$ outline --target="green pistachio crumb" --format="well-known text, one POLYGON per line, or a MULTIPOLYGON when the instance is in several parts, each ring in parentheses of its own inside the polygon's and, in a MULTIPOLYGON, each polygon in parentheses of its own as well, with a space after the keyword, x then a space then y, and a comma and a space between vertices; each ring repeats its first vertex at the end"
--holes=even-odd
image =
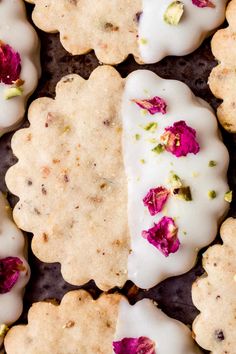
POLYGON ((216 198, 217 195, 215 190, 210 190, 212 191, 208 191, 208 195, 209 199, 213 199, 216 198))
POLYGON ((215 167, 217 164, 217 162, 213 160, 210 160, 208 164, 209 167, 215 167))
POLYGON ((143 164, 145 164, 146 161, 143 159, 142 159, 139 161, 143 164))
POLYGON ((5 335, 9 329, 7 325, 5 324, 1 324, 0 327, 0 337, 6 336, 5 335))
POLYGON ((184 230, 183 233, 186 237, 187 233, 186 230, 185 232, 184 230))
POLYGON ((162 144, 158 144, 157 146, 152 149, 152 151, 158 154, 162 153, 165 149, 164 145, 162 144))
POLYGON ((156 122, 151 122, 149 123, 143 128, 147 131, 155 132, 155 130, 156 130, 158 125, 157 124, 156 122))
POLYGON ((153 144, 156 144, 157 142, 158 141, 154 138, 150 138, 152 139, 148 139, 148 143, 149 142, 153 144))
POLYGON ((173 1, 167 8, 164 14, 164 16, 163 18, 166 23, 170 25, 178 25, 183 15, 184 11, 184 4, 180 1, 173 1))
POLYGON ((180 188, 184 185, 183 184, 179 176, 172 171, 171 171, 169 175, 168 183, 173 187, 171 188, 180 188))
POLYGON ((146 45, 148 42, 148 40, 144 38, 142 38, 141 37, 140 42, 142 45, 146 45))
POLYGON ((180 199, 187 201, 192 201, 192 199, 191 190, 189 186, 185 187, 175 188, 173 190, 173 195, 179 198, 180 199))
POLYGON ((230 203, 232 202, 232 195, 233 195, 232 191, 227 191, 229 192, 226 192, 224 196, 224 200, 230 203))
POLYGON ((138 140, 136 141, 140 140, 141 136, 140 134, 135 134, 135 140, 138 140))
POLYGON ((21 87, 12 87, 5 90, 4 94, 4 98, 7 100, 13 98, 17 96, 21 96, 23 93, 23 88, 21 87))

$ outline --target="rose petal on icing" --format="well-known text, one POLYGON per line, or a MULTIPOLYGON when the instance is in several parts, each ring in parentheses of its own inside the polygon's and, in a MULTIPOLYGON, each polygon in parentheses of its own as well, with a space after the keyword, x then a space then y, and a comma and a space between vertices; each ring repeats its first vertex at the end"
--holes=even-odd
POLYGON ((156 224, 155 222, 153 227, 146 231, 142 231, 142 236, 150 243, 154 246, 160 251, 167 257, 170 253, 174 253, 179 249, 180 243, 180 242, 177 235, 178 231, 178 229, 173 219, 169 217, 164 217, 156 224))
POLYGON ((158 113, 166 114, 166 110, 167 106, 166 102, 161 98, 157 96, 152 97, 154 98, 148 99, 139 100, 137 99, 133 99, 132 102, 134 102, 140 107, 143 109, 147 110, 151 115, 158 113))
POLYGON ((21 68, 21 59, 19 53, 14 51, 12 47, 7 44, 1 43, 0 44, 0 82, 2 82, 6 84, 11 84, 18 80, 20 76, 21 68))
POLYGON ((200 149, 198 142, 196 140, 196 131, 185 123, 185 121, 179 121, 175 122, 173 126, 165 128, 165 133, 161 137, 167 151, 171 152, 173 154, 177 157, 185 156, 190 153, 197 154, 200 149))
POLYGON ((196 6, 200 8, 211 7, 211 8, 215 8, 215 4, 213 3, 209 0, 192 0, 192 3, 196 6))
POLYGON ((156 188, 150 189, 146 196, 144 197, 143 202, 145 206, 147 206, 149 211, 152 216, 155 215, 160 212, 163 208, 167 200, 169 195, 169 191, 165 188, 161 186, 156 188))
POLYGON ((17 257, 6 257, 8 258, 0 259, 0 294, 3 294, 9 292, 16 283, 18 280, 20 273, 20 271, 24 270, 24 268, 22 260, 17 257))
POLYGON ((119 341, 113 342, 113 349, 115 354, 138 354, 142 353, 143 354, 156 354, 155 348, 155 344, 152 340, 147 337, 141 336, 143 337, 135 338, 123 338, 123 339, 119 341))

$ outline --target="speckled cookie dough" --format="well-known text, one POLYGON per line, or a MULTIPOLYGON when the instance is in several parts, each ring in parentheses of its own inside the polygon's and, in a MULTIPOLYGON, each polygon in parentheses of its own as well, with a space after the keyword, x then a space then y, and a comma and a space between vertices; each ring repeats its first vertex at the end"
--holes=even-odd
POLYGON ((39 54, 39 47, 38 38, 33 28, 28 22, 26 17, 24 4, 22 0, 2 0, 0 3, 0 108, 0 136, 7 132, 16 128, 24 116, 26 103, 29 96, 36 87, 40 73, 39 54))
POLYGON ((236 346, 236 320, 235 316, 236 312, 236 241, 235 237, 236 233, 236 219, 230 218, 223 223, 221 230, 221 236, 223 241, 223 245, 215 245, 209 248, 205 253, 203 257, 203 266, 207 273, 195 282, 192 289, 192 295, 194 303, 201 313, 196 319, 193 325, 193 330, 195 334, 196 340, 202 347, 208 350, 213 354, 234 354, 236 346))
POLYGON ((192 339, 190 330, 181 323, 168 317, 163 313, 149 300, 141 300, 133 306, 129 305, 128 301, 119 294, 103 295, 97 300, 93 300, 89 294, 81 290, 67 293, 59 306, 51 303, 42 302, 34 304, 28 314, 28 325, 14 327, 8 332, 5 342, 7 354, 43 354, 48 353, 61 354, 63 349, 63 354, 105 354, 139 353, 148 354, 181 354, 185 353, 192 354, 200 354, 201 352, 192 339))
POLYGON ((229 25, 227 28, 217 31, 212 40, 212 50, 214 55, 219 62, 219 63, 212 71, 209 78, 209 85, 211 90, 216 97, 222 99, 223 103, 218 107, 217 114, 220 122, 224 128, 230 132, 235 133, 236 131, 236 59, 236 35, 235 37, 236 29, 236 0, 232 0, 227 7, 226 16, 229 25))
POLYGON ((23 234, 21 232, 12 221, 11 209, 5 198, 0 191, 0 347, 1 347, 5 333, 7 332, 9 326, 18 319, 21 314, 23 305, 22 300, 24 288, 29 278, 29 274, 30 274, 28 265, 24 257, 25 255, 25 242, 23 234))
POLYGON ((20 198, 14 210, 15 221, 22 229, 33 233, 32 249, 37 257, 46 262, 60 262, 63 277, 70 283, 80 286, 93 278, 100 289, 107 290, 115 286, 122 286, 128 278, 141 288, 149 288, 168 277, 184 273, 193 266, 199 249, 210 243, 216 235, 218 221, 228 209, 229 204, 224 195, 228 190, 226 175, 228 164, 228 153, 219 136, 216 118, 208 105, 194 96, 187 86, 180 82, 162 79, 150 71, 138 70, 123 80, 114 68, 102 65, 95 70, 87 81, 76 75, 65 76, 57 86, 55 99, 41 98, 32 103, 29 110, 30 127, 19 131, 13 137, 12 148, 19 161, 7 172, 6 181, 10 190, 20 198))
POLYGON ((202 42, 205 37, 222 23, 225 17, 225 8, 226 0, 184 0, 180 1, 162 0, 102 0, 94 2, 93 0, 26 0, 36 5, 33 14, 33 21, 38 27, 47 32, 60 32, 60 37, 63 47, 74 55, 86 53, 93 48, 98 59, 102 62, 108 64, 117 64, 123 61, 129 54, 133 54, 138 63, 154 63, 169 55, 185 55, 195 50, 202 42))

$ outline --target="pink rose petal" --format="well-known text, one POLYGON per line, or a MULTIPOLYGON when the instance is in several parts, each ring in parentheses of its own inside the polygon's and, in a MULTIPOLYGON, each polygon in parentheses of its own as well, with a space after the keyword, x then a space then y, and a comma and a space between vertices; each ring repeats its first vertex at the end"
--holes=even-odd
POLYGON ((146 196, 144 197, 143 202, 145 206, 147 206, 149 211, 152 216, 155 215, 160 212, 163 208, 167 200, 169 195, 169 191, 165 188, 161 186, 156 188, 150 189, 146 196))
POLYGON ((20 78, 21 66, 21 59, 19 53, 14 51, 12 47, 7 44, 0 42, 0 82, 2 82, 9 85, 16 81, 20 78))
POLYGON ((185 121, 177 121, 173 126, 165 128, 166 132, 162 135, 161 139, 165 145, 165 149, 173 154, 177 157, 185 156, 190 153, 197 154, 200 149, 198 142, 196 140, 196 131, 185 123, 185 121))
POLYGON ((0 294, 3 294, 8 292, 11 290, 18 280, 20 273, 20 271, 24 270, 23 262, 17 257, 6 257, 8 258, 0 259, 0 294))
POLYGON ((215 8, 215 4, 213 3, 209 0, 192 0, 192 3, 196 6, 200 8, 211 7, 211 8, 215 8))
POLYGON ((177 235, 178 231, 178 229, 173 219, 169 217, 164 217, 156 224, 155 222, 153 227, 146 231, 142 231, 142 236, 150 243, 154 246, 160 251, 167 257, 170 253, 174 253, 179 249, 180 243, 180 242, 177 235))
POLYGON ((166 114, 166 110, 167 106, 165 101, 161 98, 157 96, 154 97, 150 99, 142 99, 144 100, 133 99, 132 102, 134 102, 140 107, 143 109, 147 110, 151 115, 158 113, 166 114))
POLYGON ((155 347, 155 343, 150 339, 146 337, 141 337, 137 338, 123 338, 123 339, 119 341, 113 342, 113 349, 115 354, 156 354, 155 347))

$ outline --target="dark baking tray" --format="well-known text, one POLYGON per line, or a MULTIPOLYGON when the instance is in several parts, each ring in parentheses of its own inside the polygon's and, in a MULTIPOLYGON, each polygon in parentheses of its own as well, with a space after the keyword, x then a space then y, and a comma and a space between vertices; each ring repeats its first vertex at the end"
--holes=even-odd
MULTIPOLYGON (((197 309, 193 306, 191 298, 191 286, 194 280, 204 272, 201 266, 201 256, 202 250, 199 255, 196 266, 188 273, 178 277, 170 278, 149 290, 142 290, 133 285, 130 281, 126 283, 123 289, 113 289, 109 292, 118 291, 125 295, 133 303, 145 297, 153 299, 166 314, 191 326, 192 322, 198 313, 197 309)), ((72 56, 65 51, 60 43, 58 34, 46 34, 37 30, 42 45, 41 52, 42 76, 39 82, 37 89, 31 98, 29 103, 36 98, 44 96, 54 97, 56 84, 65 74, 76 73, 87 79, 91 73, 99 64, 93 52, 83 56, 72 56)), ((210 71, 216 64, 210 49, 210 39, 207 39, 197 51, 190 55, 183 57, 169 57, 154 65, 145 65, 141 68, 150 69, 162 77, 168 79, 176 79, 184 82, 192 89, 195 94, 209 102, 214 109, 219 105, 220 101, 213 97, 208 87, 207 82, 210 71)), ((52 298, 60 301, 64 294, 70 290, 79 288, 70 285, 64 281, 60 273, 60 264, 48 264, 41 262, 35 258, 31 251, 29 251, 29 261, 32 272, 31 279, 27 287, 24 302, 24 311, 19 321, 24 324, 27 320, 27 312, 32 303, 41 300, 52 298)), ((0 139, 0 190, 8 192, 4 180, 4 176, 7 170, 16 160, 12 153, 10 145, 12 134, 7 134, 0 139)), ((223 139, 230 152, 231 160, 228 176, 231 189, 236 190, 236 153, 236 136, 222 131, 223 139)), ((132 71, 141 67, 129 56, 126 61, 116 67, 124 78, 132 71)), ((82 287, 91 293, 94 298, 98 297, 101 292, 92 281, 82 287)), ((229 211, 229 216, 236 216, 236 204, 234 200, 229 211)), ((17 198, 8 193, 8 199, 13 207, 17 198)), ((27 9, 29 17, 33 7, 28 4, 27 9)), ((22 126, 28 126, 26 119, 22 126)), ((215 242, 220 242, 219 235, 215 242)), ((31 240, 31 234, 28 239, 31 240)))

